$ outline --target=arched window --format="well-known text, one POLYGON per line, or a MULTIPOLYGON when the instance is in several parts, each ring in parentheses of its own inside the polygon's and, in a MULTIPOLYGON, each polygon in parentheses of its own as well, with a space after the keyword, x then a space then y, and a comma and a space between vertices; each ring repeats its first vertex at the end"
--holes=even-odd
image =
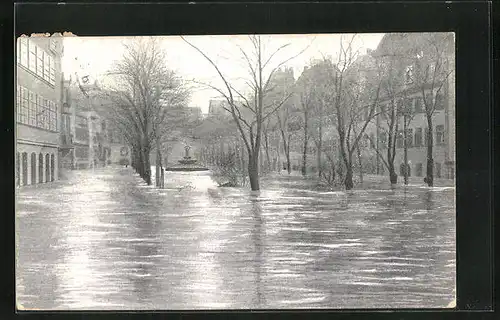
POLYGON ((28 181, 28 171, 27 173, 28 167, 28 156, 26 152, 23 152, 22 155, 22 186, 27 185, 28 181))
POLYGON ((31 184, 35 184, 37 183, 36 178, 36 153, 32 152, 30 156, 31 166, 31 184))
POLYGON ((39 183, 43 183, 44 181, 43 177, 44 167, 44 158, 42 153, 39 153, 38 159, 39 157, 38 164, 38 168, 39 180, 38 178, 39 183))
POLYGON ((51 181, 50 178, 50 155, 47 153, 45 156, 45 181, 47 182, 51 181))
POLYGON ((51 181, 54 181, 55 179, 55 159, 54 154, 51 154, 50 159, 51 179, 51 181))
POLYGON ((20 154, 21 153, 17 152, 16 157, 16 186, 20 186, 20 165, 21 167, 20 158, 20 154))

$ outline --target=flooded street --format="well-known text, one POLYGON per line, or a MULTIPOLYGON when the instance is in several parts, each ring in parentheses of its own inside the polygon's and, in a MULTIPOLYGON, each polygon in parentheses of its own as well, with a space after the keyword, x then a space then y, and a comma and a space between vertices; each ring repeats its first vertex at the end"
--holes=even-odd
POLYGON ((263 180, 261 193, 253 193, 246 189, 217 188, 206 172, 166 172, 166 189, 159 190, 145 184, 130 168, 105 168, 94 170, 73 171, 69 180, 19 189, 16 228, 17 246, 17 301, 26 309, 125 309, 176 309, 392 308, 446 307, 455 298, 455 188, 412 186, 391 190, 387 182, 368 190, 322 192, 313 190, 311 181, 298 176, 277 175, 263 180))

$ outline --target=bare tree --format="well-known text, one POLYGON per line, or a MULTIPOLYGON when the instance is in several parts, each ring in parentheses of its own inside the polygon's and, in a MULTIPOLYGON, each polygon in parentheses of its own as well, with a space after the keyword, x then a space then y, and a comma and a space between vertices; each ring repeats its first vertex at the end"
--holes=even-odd
POLYGON ((453 66, 450 65, 450 56, 453 55, 453 34, 445 33, 427 33, 422 35, 417 39, 411 39, 419 42, 414 46, 415 50, 409 53, 414 62, 415 70, 406 70, 413 73, 408 75, 413 84, 420 92, 423 100, 424 110, 427 122, 427 135, 426 139, 427 151, 427 169, 425 181, 431 188, 434 183, 434 170, 433 147, 434 141, 433 136, 434 132, 433 127, 433 115, 438 108, 444 108, 444 102, 443 97, 445 93, 447 83, 450 75, 453 71, 453 66))
POLYGON ((247 38, 251 41, 252 48, 251 52, 247 52, 240 46, 239 51, 248 68, 249 78, 245 81, 247 92, 238 90, 217 64, 202 50, 190 42, 186 38, 181 37, 184 41, 202 55, 213 67, 224 84, 224 88, 218 88, 212 85, 207 85, 221 94, 227 101, 229 107, 224 107, 231 115, 236 124, 245 146, 248 156, 248 173, 251 190, 260 190, 259 171, 259 158, 262 141, 262 134, 265 121, 274 114, 281 107, 288 97, 284 97, 279 103, 266 104, 264 100, 271 89, 270 82, 275 72, 283 66, 289 61, 302 53, 307 47, 295 55, 274 64, 274 67, 271 66, 276 55, 285 48, 289 46, 289 44, 282 45, 270 54, 266 56, 264 52, 266 47, 262 42, 262 36, 258 35, 252 35, 247 38), (243 116, 243 109, 252 116, 250 121, 243 116))
POLYGON ((303 169, 304 165, 307 160, 307 155, 306 151, 308 147, 308 142, 311 138, 315 146, 316 152, 316 157, 318 172, 318 177, 322 179, 323 162, 322 164, 324 126, 328 124, 326 121, 325 112, 329 106, 329 102, 328 98, 332 95, 331 91, 333 86, 329 84, 328 71, 333 68, 331 60, 325 58, 322 60, 312 62, 310 66, 305 68, 296 83, 296 91, 299 97, 298 98, 303 120, 304 139, 303 152, 303 169))
POLYGON ((397 55, 393 46, 388 53, 374 55, 378 67, 380 71, 381 81, 381 95, 384 97, 385 103, 379 103, 379 116, 376 124, 379 137, 383 137, 379 143, 375 142, 369 135, 370 143, 376 146, 375 150, 377 156, 382 163, 388 170, 389 180, 391 184, 396 184, 398 177, 394 165, 396 153, 396 147, 399 131, 400 103, 400 95, 402 91, 403 85, 400 74, 401 68, 401 57, 397 55), (380 145, 384 148, 386 152, 385 156, 379 149, 380 145))
MULTIPOLYGON (((126 135, 132 149, 133 166, 147 184, 151 184, 151 176, 150 153, 153 148, 161 150, 161 139, 169 129, 165 124, 169 114, 169 108, 176 107, 185 103, 189 96, 189 92, 183 88, 182 82, 166 65, 166 53, 153 38, 135 40, 129 44, 125 44, 125 52, 122 58, 113 67, 109 75, 113 77, 114 83, 107 91, 109 96, 113 101, 114 120, 126 135)), ((161 165, 161 154, 158 159, 161 165)))
POLYGON ((352 44, 355 38, 355 34, 345 43, 341 38, 339 56, 334 68, 330 69, 330 78, 334 93, 331 99, 331 103, 334 109, 331 115, 333 121, 335 121, 339 140, 340 154, 345 170, 344 185, 347 191, 354 187, 353 180, 353 154, 368 125, 376 115, 376 109, 378 102, 381 82, 379 74, 372 65, 371 57, 367 56, 362 56, 358 60, 358 53, 353 51, 352 44), (365 113, 367 117, 362 117, 365 113))

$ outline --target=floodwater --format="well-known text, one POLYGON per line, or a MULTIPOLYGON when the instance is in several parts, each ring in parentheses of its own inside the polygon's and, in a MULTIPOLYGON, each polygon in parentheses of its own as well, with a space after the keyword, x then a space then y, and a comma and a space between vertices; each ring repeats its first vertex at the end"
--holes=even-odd
POLYGON ((331 308, 419 308, 446 307, 455 300, 455 188, 414 186, 392 190, 384 182, 370 190, 323 192, 313 190, 310 181, 297 176, 277 175, 263 180, 260 193, 234 188, 217 188, 206 172, 166 172, 166 189, 160 190, 145 185, 129 168, 105 168, 92 171, 73 171, 67 181, 19 189, 16 222, 17 252, 16 278, 18 307, 25 309, 98 310, 260 309, 331 308))

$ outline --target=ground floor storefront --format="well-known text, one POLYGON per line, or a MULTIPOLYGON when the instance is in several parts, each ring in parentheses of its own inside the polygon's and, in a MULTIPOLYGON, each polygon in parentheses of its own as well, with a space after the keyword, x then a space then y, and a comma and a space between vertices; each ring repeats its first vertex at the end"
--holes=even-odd
POLYGON ((58 179, 58 150, 57 146, 41 144, 36 144, 18 143, 16 153, 16 170, 15 174, 16 180, 16 186, 24 186, 50 182, 58 179))

